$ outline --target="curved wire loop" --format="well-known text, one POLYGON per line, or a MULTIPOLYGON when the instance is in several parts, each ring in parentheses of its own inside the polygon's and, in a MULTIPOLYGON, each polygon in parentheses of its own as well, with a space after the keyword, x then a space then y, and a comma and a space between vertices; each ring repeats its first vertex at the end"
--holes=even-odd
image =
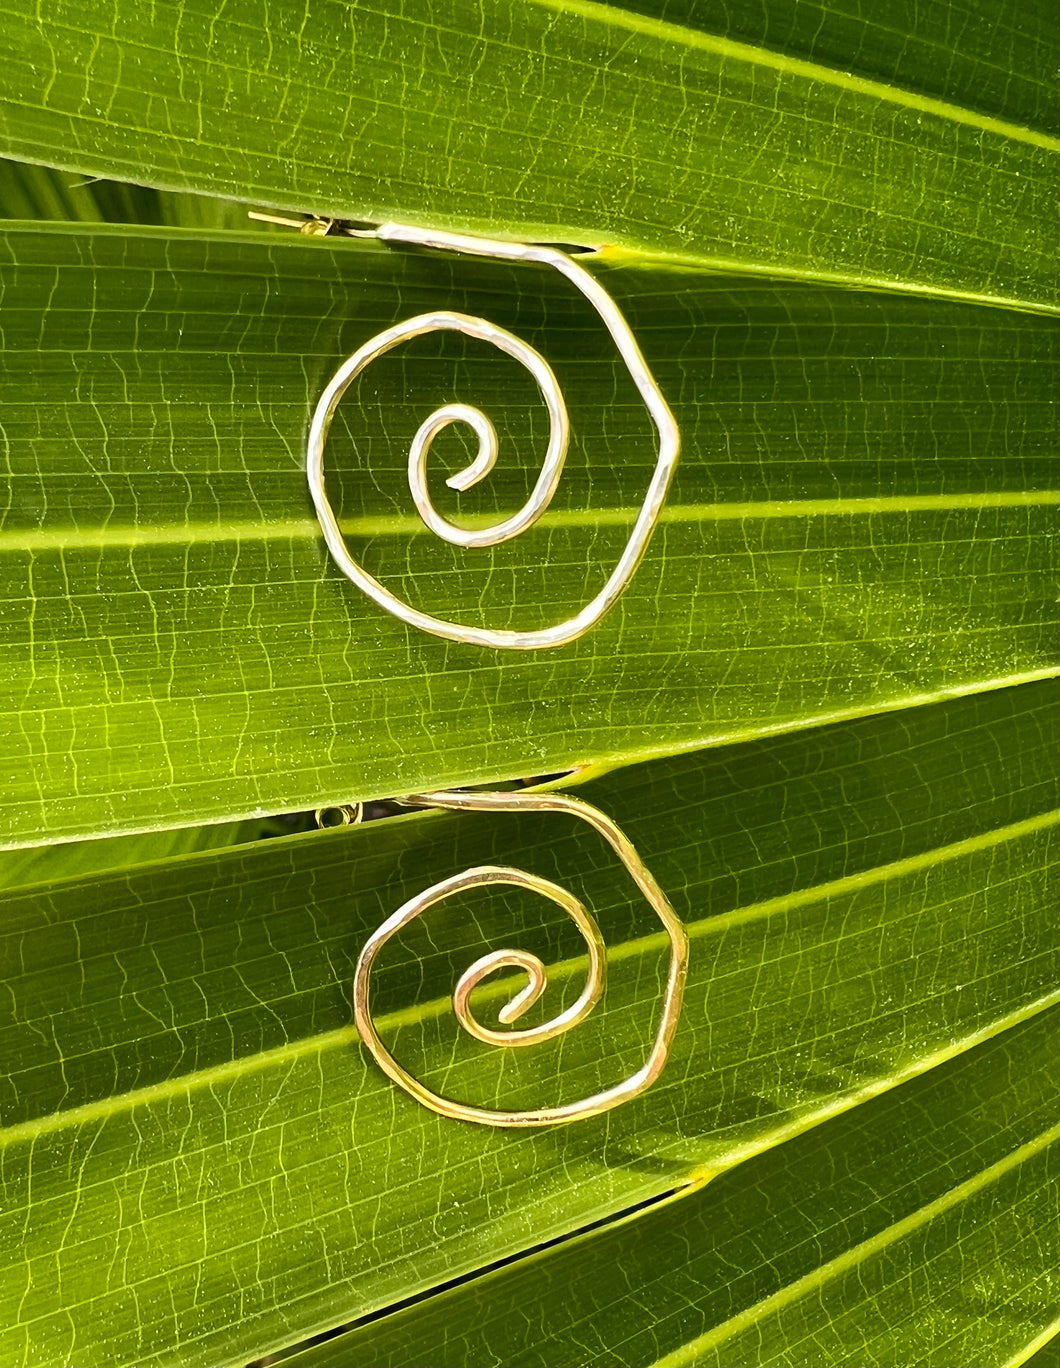
POLYGON ((450 522, 433 505, 426 485, 426 462, 431 443, 438 432, 455 422, 469 423, 479 439, 479 451, 471 464, 446 482, 462 492, 488 475, 497 458, 497 433, 490 419, 477 408, 454 402, 436 410, 420 425, 409 452, 408 477, 413 501, 427 528, 446 541, 467 548, 484 548, 505 542, 532 527, 547 509, 560 480, 569 440, 569 422, 563 397, 551 367, 536 350, 506 330, 479 317, 448 311, 426 313, 392 326, 368 341, 341 365, 319 399, 309 429, 306 463, 309 487, 326 543, 341 571, 374 602, 409 625, 449 640, 499 649, 534 650, 571 643, 591 629, 622 594, 642 558, 666 498, 680 450, 679 429, 620 310, 603 287, 583 268, 559 249, 498 241, 384 222, 373 234, 386 241, 499 259, 550 265, 573 283, 595 308, 614 340, 658 432, 659 448, 655 471, 624 550, 600 591, 574 617, 550 627, 525 631, 488 629, 447 621, 412 607, 387 589, 352 557, 326 492, 323 466, 324 446, 337 405, 353 380, 374 360, 405 340, 434 331, 457 331, 492 344, 524 365, 537 381, 550 417, 550 438, 541 471, 526 503, 514 514, 489 527, 469 531, 450 522))
POLYGON ((656 1036, 643 1067, 618 1084, 579 1102, 531 1111, 492 1110, 467 1105, 438 1094, 410 1074, 382 1043, 371 1013, 371 978, 374 962, 382 947, 409 922, 453 893, 472 887, 499 885, 525 887, 554 901, 569 914, 585 941, 588 954, 587 982, 577 1001, 549 1021, 523 1030, 499 1031, 484 1026, 473 1016, 469 994, 486 976, 504 968, 525 972, 528 982, 498 1013, 502 1024, 513 1024, 539 999, 547 984, 547 970, 539 957, 520 950, 504 949, 482 956, 462 974, 453 993, 453 1009, 462 1027, 478 1041, 501 1047, 524 1047, 555 1038, 585 1020, 603 994, 606 980, 606 950, 597 923, 577 898, 545 878, 507 866, 477 866, 434 884, 402 905, 374 932, 361 951, 353 981, 353 1002, 356 1024, 362 1040, 385 1073, 424 1106, 447 1117, 495 1127, 534 1127, 575 1121, 603 1113, 645 1092, 662 1073, 677 1029, 687 971, 689 948, 686 930, 665 895, 626 836, 608 816, 586 802, 562 794, 439 792, 409 795, 397 800, 406 805, 470 811, 543 811, 564 813, 585 820, 610 844, 661 921, 670 943, 670 960, 656 1036))
POLYGON ((318 829, 326 829, 339 826, 359 825, 363 819, 363 804, 359 802, 355 802, 348 804, 334 804, 316 809, 314 815, 318 829), (329 814, 333 814, 337 820, 331 821, 327 820, 329 814))

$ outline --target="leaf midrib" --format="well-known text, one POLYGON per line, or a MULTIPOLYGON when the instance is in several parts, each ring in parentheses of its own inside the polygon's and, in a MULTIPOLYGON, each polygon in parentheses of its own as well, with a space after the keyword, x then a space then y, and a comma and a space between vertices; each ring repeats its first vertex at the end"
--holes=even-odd
POLYGON ((810 61, 649 16, 630 12, 596 0, 529 0, 532 4, 564 14, 575 13, 590 21, 649 35, 666 43, 706 51, 747 63, 806 78, 815 82, 869 95, 881 100, 1051 151, 1060 151, 1060 140, 1024 126, 966 109, 961 106, 866 77, 861 77, 810 61))
POLYGON ((888 1227, 840 1254, 784 1288, 684 1345, 677 1352, 657 1361, 653 1368, 685 1368, 698 1361, 704 1351, 714 1348, 754 1325, 763 1317, 779 1310, 822 1288, 829 1282, 856 1268, 866 1260, 914 1232, 932 1220, 991 1186, 1060 1139, 1060 1123, 1050 1127, 1000 1160, 888 1227))
MULTIPOLYGON (((738 503, 668 505, 659 515, 660 524, 699 523, 969 510, 1060 505, 1060 490, 1016 490, 957 494, 765 501, 738 503)), ((124 524, 93 527, 38 527, 0 532, 0 553, 208 543, 283 540, 317 540, 320 536, 319 524, 311 518, 136 526, 124 524)), ((535 526, 541 530, 571 528, 594 529, 632 524, 638 514, 637 506, 591 510, 558 510, 545 513, 535 526)), ((365 539, 391 536, 412 537, 433 534, 416 514, 390 514, 341 520, 345 535, 365 539)), ((499 515, 467 516, 460 521, 468 527, 489 526, 499 515)))
POLYGON ((1052 1323, 1039 1333, 1015 1355, 1006 1361, 1000 1368, 1020 1368, 1041 1349, 1060 1333, 1060 1317, 1056 1318, 1052 1323))

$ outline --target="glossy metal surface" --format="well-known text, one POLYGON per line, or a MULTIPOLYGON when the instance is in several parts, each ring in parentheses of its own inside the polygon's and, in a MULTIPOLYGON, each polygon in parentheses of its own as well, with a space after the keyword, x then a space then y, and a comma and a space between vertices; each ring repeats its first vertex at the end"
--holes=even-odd
POLYGON ((592 303, 611 334, 659 434, 659 451, 654 474, 624 550, 600 591, 572 618, 550 627, 524 631, 491 629, 446 621, 412 607, 387 589, 352 557, 326 492, 323 462, 326 439, 335 410, 347 388, 370 362, 405 340, 434 331, 451 329, 490 343, 525 365, 537 381, 549 413, 550 437, 541 472, 526 503, 516 513, 487 528, 468 531, 448 521, 433 506, 426 484, 426 459, 436 433, 455 421, 469 423, 479 438, 479 452, 471 465, 448 481, 449 486, 465 491, 488 474, 497 457, 497 434, 490 419, 478 409, 462 404, 448 404, 428 416, 415 435, 409 455, 408 474, 412 500, 426 526, 443 539, 466 548, 485 548, 509 540, 532 526, 547 509, 560 480, 569 438, 567 410, 553 371, 538 352, 506 330, 478 317, 446 311, 423 314, 388 328, 367 342, 340 366, 316 405, 308 436, 306 466, 310 491, 327 546, 342 572, 379 606, 411 626, 454 641, 497 649, 534 650, 569 644, 590 630, 622 594, 643 556, 667 494, 678 457, 680 441, 677 425, 620 311, 606 291, 584 268, 556 248, 519 244, 385 223, 373 232, 384 241, 512 261, 547 265, 559 271, 592 303))
POLYGON ((501 1047, 527 1046, 552 1039, 584 1021, 603 994, 606 981, 606 952, 600 930, 583 904, 559 886, 536 875, 506 866, 477 866, 431 886, 396 910, 371 936, 360 953, 353 982, 353 1001, 356 1025, 366 1046, 387 1075, 427 1108, 448 1117, 494 1127, 532 1127, 571 1122, 601 1114, 646 1091, 662 1073, 677 1029, 687 970, 689 948, 686 930, 663 892, 619 827, 605 814, 584 801, 556 793, 472 793, 440 792, 410 795, 397 800, 404 804, 457 810, 505 812, 538 811, 565 813, 587 822, 610 844, 659 918, 670 940, 670 961, 656 1036, 644 1065, 627 1079, 586 1099, 561 1106, 531 1111, 491 1110, 467 1105, 441 1096, 413 1077, 393 1056, 379 1037, 371 1011, 371 975, 376 956, 389 939, 416 917, 454 892, 486 884, 525 887, 554 901, 571 916, 586 943, 589 961, 585 987, 575 1003, 551 1020, 527 1030, 497 1031, 483 1026, 474 1018, 469 1001, 471 991, 483 978, 499 969, 516 968, 526 973, 528 982, 499 1012, 501 1023, 512 1024, 538 999, 547 985, 547 970, 538 957, 519 950, 502 949, 481 957, 460 977, 453 995, 454 1011, 462 1027, 477 1040, 501 1047))

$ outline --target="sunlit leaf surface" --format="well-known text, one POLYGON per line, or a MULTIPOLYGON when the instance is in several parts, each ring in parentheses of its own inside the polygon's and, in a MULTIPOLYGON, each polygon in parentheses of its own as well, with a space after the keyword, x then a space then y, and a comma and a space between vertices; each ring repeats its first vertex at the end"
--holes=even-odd
MULTIPOLYGON (((330 0, 310 6, 254 0, 0 0, 0 155, 0 218, 35 220, 0 231, 0 847, 0 1178, 0 1361, 27 1367, 244 1365, 367 1315, 391 1314, 295 1361, 369 1368, 699 1365, 804 1368, 1057 1368, 1050 1137, 1055 997, 1056 215, 1055 11, 1045 0, 753 0, 504 0, 330 0), (337 363, 382 327, 432 308, 483 314, 532 342, 554 363, 573 415, 573 448, 554 506, 533 534, 483 554, 433 544, 409 506, 405 452, 426 413, 452 399, 480 404, 498 423, 502 458, 490 480, 458 498, 442 486, 471 453, 456 429, 437 442, 430 487, 456 520, 495 518, 523 502, 545 445, 544 412, 526 375, 477 344, 419 340, 375 365, 345 400, 328 449, 328 478, 352 551, 395 592, 439 615, 502 627, 556 623, 590 598, 622 547, 654 462, 648 422, 597 319, 547 272, 241 227, 245 202, 601 246, 586 264, 619 299, 682 426, 683 458, 661 526, 628 594, 591 636, 560 652, 504 658, 411 633, 363 599, 329 562, 305 492, 308 415, 337 363), (656 923, 599 840, 548 818, 421 816, 249 844, 273 814, 427 787, 539 776, 577 765, 583 792, 623 823, 691 929, 692 975, 672 1061, 650 1094, 594 1123, 543 1133, 493 1133, 436 1118, 391 1086, 362 1052, 350 1022, 349 979, 364 937, 408 895, 474 862, 519 863, 573 888, 596 910, 609 945, 610 988, 590 1022, 541 1051, 485 1051, 460 1034, 446 1000, 456 978, 483 950, 519 944, 555 966, 544 1014, 578 993, 580 941, 529 896, 470 895, 411 925, 378 966, 376 993, 386 1043, 431 1086, 480 1105, 541 1105, 595 1092, 642 1062, 666 962, 656 923)), ((486 1020, 519 983, 478 990, 486 1020)))
MULTIPOLYGON (((5 894, 0 916, 9 1001, 1 1048, 16 1067, 4 1085, 1 1348, 7 1362, 159 1365, 243 1362, 745 1159, 969 1050, 1054 1001, 1056 776, 1049 743, 1055 706, 1053 685, 1037 684, 624 769, 582 788, 625 827, 689 926, 692 964, 681 1028, 665 1075, 646 1096, 598 1120, 544 1132, 502 1133, 440 1119, 397 1090, 360 1051, 349 1017, 351 966, 367 933, 415 890, 471 864, 504 861, 564 882, 593 906, 610 946, 606 1001, 578 1030, 539 1050, 491 1051, 462 1036, 442 995, 483 949, 514 944, 557 966, 545 1013, 581 986, 576 934, 533 901, 477 895, 443 904, 409 929, 378 969, 377 1000, 385 1040, 432 1087, 473 1102, 519 1106, 587 1095, 638 1065, 650 1034, 666 957, 654 921, 596 836, 555 819, 434 814, 240 847, 5 894)), ((500 1007, 504 986, 482 991, 481 1013, 500 1007)))
POLYGON ((403 1368, 430 1363, 438 1368, 549 1368, 558 1363, 611 1368, 650 1363, 665 1368, 729 1368, 736 1363, 795 1368, 811 1363, 866 1368, 1019 1362, 1035 1326, 1051 1324, 1058 1295, 1056 1095, 1056 1010, 1019 1025, 899 1088, 751 1160, 696 1191, 284 1360, 292 1368, 403 1368))
POLYGON ((530 627, 563 620, 590 598, 623 546, 655 461, 650 422, 596 316, 550 273, 358 245, 34 226, 0 236, 3 481, 0 730, 4 772, 1 844, 311 807, 322 802, 606 762, 959 692, 1055 670, 1055 323, 1026 313, 813 285, 596 265, 627 313, 682 427, 684 452, 663 522, 627 594, 590 636, 560 651, 506 656, 413 632, 368 601, 330 562, 308 500, 302 450, 311 407, 339 360, 385 325, 431 308, 456 307, 511 327, 551 358, 569 401, 575 440, 553 508, 533 531, 494 550, 463 552, 429 535, 411 508, 405 472, 408 444, 425 415, 454 396, 478 403, 498 422, 504 453, 495 473, 459 500, 440 480, 469 459, 458 433, 439 443, 439 503, 457 516, 495 515, 524 501, 545 447, 545 414, 526 374, 482 345, 425 338, 376 363, 347 401, 327 457, 334 498, 364 565, 413 603, 461 621, 530 627))
POLYGON ((694 260, 1042 304, 1056 304, 1053 224, 1057 206, 1053 35, 1043 10, 1004 0, 985 21, 970 8, 957 23, 948 5, 930 4, 911 26, 901 4, 879 7, 794 19, 775 3, 726 34, 728 6, 704 19, 688 5, 623 7, 590 0, 548 0, 484 6, 477 0, 379 0, 277 7, 264 0, 168 0, 145 7, 130 0, 63 0, 44 8, 27 0, 4 0, 0 57, 8 76, 0 106, 0 153, 137 182, 379 221, 388 218, 593 245, 603 242, 694 260))

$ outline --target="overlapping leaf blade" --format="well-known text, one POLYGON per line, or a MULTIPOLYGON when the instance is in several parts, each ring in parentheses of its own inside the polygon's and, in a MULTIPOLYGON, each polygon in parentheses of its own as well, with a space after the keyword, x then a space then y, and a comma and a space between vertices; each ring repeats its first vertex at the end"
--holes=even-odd
POLYGON ((579 986, 571 939, 529 902, 448 904, 404 938, 376 984, 388 1042, 434 1086, 474 1100, 523 1105, 571 1090, 587 1093, 639 1060, 650 1029, 665 955, 625 881, 590 838, 547 822, 434 816, 211 853, 115 875, 7 894, 2 914, 13 1004, 3 1048, 20 1066, 4 1094, 2 1235, 8 1266, 4 1351, 11 1362, 237 1363, 734 1162, 878 1093, 1041 1009, 1051 994, 1056 776, 1044 741, 1054 708, 1051 686, 1035 685, 624 770, 585 787, 632 835, 692 929, 692 966, 681 1034, 662 1082, 637 1102, 581 1127, 515 1135, 445 1122, 399 1093, 357 1050, 345 993, 362 937, 411 891, 471 863, 512 862, 564 881, 593 905, 611 943, 610 986, 602 1014, 544 1052, 481 1052, 458 1040, 441 995, 484 946, 517 943, 560 963, 559 996, 579 986))
MULTIPOLYGON (((459 503, 460 515, 494 515, 523 501, 545 442, 534 386, 513 362, 427 340, 380 362, 362 382, 328 451, 331 486, 356 554, 399 593, 443 616, 501 626, 557 622, 584 603, 618 555, 655 461, 649 422, 597 318, 549 273, 363 246, 47 229, 7 230, 2 247, 5 481, 0 567, 4 587, 3 844, 222 818, 622 759, 915 700, 1054 670, 1055 468, 1051 450, 1057 337, 1051 322, 1022 313, 812 286, 598 266, 628 314, 683 427, 684 455, 663 524, 626 597, 588 639, 547 655, 505 657, 412 633, 366 600, 330 563, 309 506, 300 456, 310 405, 338 360, 385 324, 431 307, 461 307, 512 327, 549 355, 567 392, 577 439, 552 513, 514 544, 466 555, 432 539, 410 510, 404 471, 408 441, 427 411, 454 396, 480 403, 502 429, 503 465, 459 503)), ((437 464, 468 459, 456 436, 437 464)))
MULTIPOLYGON (((408 515, 400 476, 409 434, 439 398, 471 398, 500 418, 512 464, 463 508, 480 517, 519 502, 543 441, 526 382, 471 354, 424 348, 363 384, 331 449, 332 477, 353 546, 390 582, 454 615, 565 614, 621 544, 652 456, 597 329, 546 281, 363 250, 181 235, 10 233, 1 249, 10 480, 3 488, 3 844, 156 826, 664 752, 969 692, 1053 669, 1049 417, 1055 340, 1047 320, 943 302, 955 296, 1042 311, 1055 304, 1051 14, 1004 0, 988 16, 950 4, 733 7, 711 16, 681 1, 328 5, 277 21, 265 0, 34 7, 8 0, 0 45, 12 81, 0 96, 0 150, 70 168, 303 208, 622 246, 596 263, 628 309, 686 432, 678 497, 628 600, 593 639, 545 661, 495 662, 405 634, 360 601, 323 558, 298 473, 307 412, 335 361, 382 324, 435 303, 498 317, 557 357, 581 436, 563 493, 537 539, 475 571, 427 545, 408 515), (645 253, 733 268, 742 278, 616 269, 645 253), (758 279, 746 272, 899 287, 892 297, 758 279)), ((592 1090, 645 1043, 661 962, 629 898, 586 842, 534 827, 413 819, 370 832, 228 851, 6 896, 11 972, 2 1168, 9 1358, 30 1363, 239 1362, 738 1159, 939 1061, 1023 1042, 996 1097, 1033 1091, 1055 857, 1044 684, 646 766, 595 781, 694 926, 694 968, 686 1026, 663 1089, 592 1130, 526 1137, 467 1135, 417 1111, 361 1061, 344 992, 359 940, 411 888, 480 857, 515 858, 583 885, 613 939, 613 984, 601 1022, 540 1060, 488 1067, 455 1042, 436 1000, 481 946, 514 933, 559 965, 559 998, 577 988, 576 947, 519 900, 449 913, 380 968, 389 1039, 442 1087, 535 1102, 558 1082, 592 1090)), ((834 1280, 800 1303, 789 1276, 770 1342, 761 1285, 750 1325, 703 1305, 663 1344, 664 1315, 650 1331, 651 1353, 694 1362, 855 1360, 1021 1361, 1040 1313, 1028 1245, 1017 1271, 998 1234, 1032 1214, 1013 1199, 985 1212, 950 1201, 935 1262, 914 1250, 915 1307, 885 1270, 863 1308, 834 1280), (945 1316, 973 1270, 993 1310, 960 1305, 962 1341, 944 1342, 945 1316)), ((839 1146, 883 1098, 810 1133, 839 1146)), ((888 1220, 883 1180, 843 1217, 888 1220)), ((932 1095, 931 1073, 897 1090, 892 1118, 932 1095)), ((862 1292, 883 1265, 859 1260, 852 1280, 862 1292)), ((937 1171, 911 1166, 922 1204, 937 1171)), ((925 1109, 919 1140, 953 1118, 925 1109)), ((451 470, 466 457, 455 440, 438 457, 451 470)), ((962 1131, 942 1166, 960 1167, 962 1131)))
MULTIPOLYGON (((826 65, 783 52, 589 0, 552 0, 483 9, 477 0, 435 0, 412 8, 395 0, 312 6, 278 23, 266 0, 201 0, 148 7, 104 0, 41 9, 25 0, 7 0, 0 57, 11 77, 0 109, 0 153, 96 174, 379 221, 393 218, 550 240, 604 242, 696 260, 1055 306, 1052 224, 1056 203, 1056 138, 975 110, 984 93, 982 40, 972 37, 966 64, 944 6, 920 26, 908 79, 898 58, 891 83, 865 79, 819 42, 826 65), (947 66, 961 73, 953 95, 977 91, 970 109, 923 95, 924 40, 947 44, 947 66)), ((996 23, 1012 49, 1019 30, 1043 31, 1008 3, 996 23)), ((1046 41, 1018 43, 1022 59, 1041 57, 1031 87, 1049 80, 1046 41)), ((995 75, 995 104, 1007 108, 1015 82, 995 75)), ((857 36, 875 51, 871 24, 857 36)), ((874 27, 894 29, 894 17, 880 15, 874 27)), ((1016 119, 1028 111, 1016 94, 1016 119)))
POLYGON ((14 848, 0 852, 0 886, 9 887, 92 874, 104 870, 157 861, 197 851, 254 841, 302 829, 308 824, 309 814, 299 814, 290 819, 263 819, 159 830, 95 840, 75 841, 55 845, 14 848))
POLYGON ((594 1368, 663 1362, 669 1368, 750 1363, 767 1368, 815 1363, 862 1368, 1016 1362, 1039 1327, 1050 1322, 1057 1298, 1056 1195, 1056 1012, 1033 1019, 897 1089, 757 1157, 701 1189, 285 1359, 290 1368, 403 1368, 423 1364, 452 1368, 473 1364, 529 1368, 572 1362, 594 1368))
POLYGON ((84 224, 115 222, 142 225, 168 225, 201 230, 254 227, 243 206, 203 195, 170 193, 140 186, 66 173, 42 166, 0 159, 0 219, 80 222, 84 224))

